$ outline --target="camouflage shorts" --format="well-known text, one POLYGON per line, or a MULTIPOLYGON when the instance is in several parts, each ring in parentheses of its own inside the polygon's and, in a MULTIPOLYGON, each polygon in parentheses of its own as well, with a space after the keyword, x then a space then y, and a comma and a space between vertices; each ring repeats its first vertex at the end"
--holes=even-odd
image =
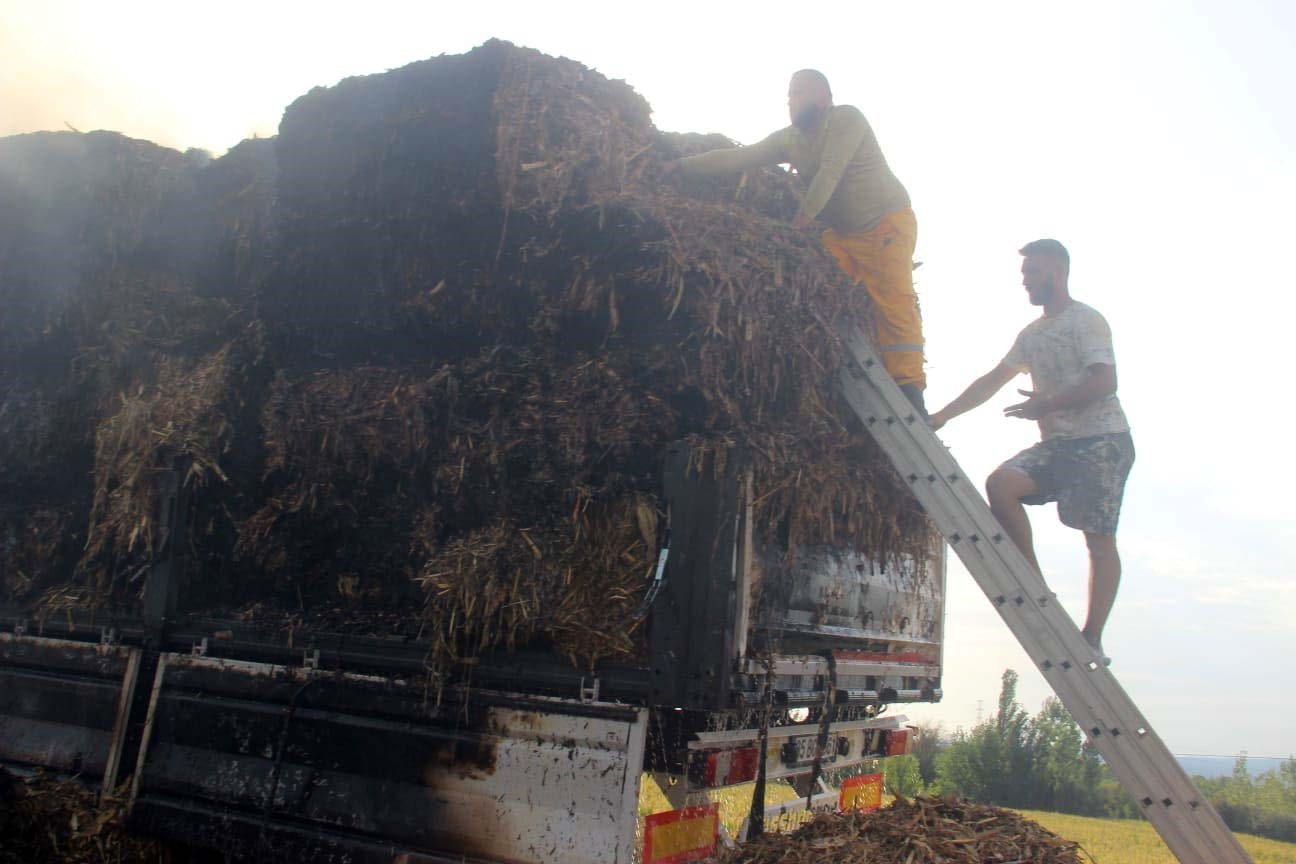
POLYGON ((1057 500, 1059 517, 1063 524, 1086 532, 1103 535, 1114 535, 1117 528, 1125 483, 1135 458, 1135 449, 1129 432, 1081 438, 1056 438, 1043 441, 1007 460, 1001 467, 1016 469, 1030 476, 1039 488, 1040 493, 1022 498, 1024 504, 1043 504, 1057 500))

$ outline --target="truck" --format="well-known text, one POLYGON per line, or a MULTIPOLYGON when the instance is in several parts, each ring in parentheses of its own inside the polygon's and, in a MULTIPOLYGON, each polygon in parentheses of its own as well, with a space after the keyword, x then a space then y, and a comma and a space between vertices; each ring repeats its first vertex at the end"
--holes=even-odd
POLYGON ((654 836, 639 814, 640 786, 652 781, 684 815, 714 790, 756 780, 789 782, 811 807, 837 802, 823 776, 909 747, 903 705, 941 699, 944 548, 900 476, 839 399, 829 321, 865 321, 868 301, 815 243, 790 227, 797 179, 778 169, 683 187, 663 176, 662 162, 725 142, 658 131, 640 94, 577 63, 495 41, 474 50, 313 89, 288 106, 276 138, 247 140, 216 160, 106 133, 46 132, 0 139, 0 598, 0 764, 72 778, 125 800, 131 826, 243 860, 291 854, 322 861, 632 862, 654 836), (516 608, 450 633, 474 600, 469 579, 435 617, 418 614, 438 597, 427 567, 451 569, 499 540, 509 551, 474 571, 542 584, 516 608), (596 635, 616 650, 564 650, 561 638, 595 607, 615 610, 596 635), (366 626, 355 614, 378 591, 399 627, 366 626), (278 617, 251 613, 272 592, 278 617), (503 615, 521 636, 491 631, 503 615))
POLYGON ((927 558, 885 566, 848 550, 818 549, 800 557, 793 590, 776 602, 758 601, 762 559, 774 553, 751 519, 751 476, 737 459, 713 477, 690 471, 688 445, 677 443, 663 453, 663 494, 671 515, 644 607, 650 638, 642 662, 612 662, 587 673, 544 651, 497 652, 474 660, 437 697, 427 687, 422 640, 365 638, 308 628, 283 637, 237 620, 216 618, 186 603, 186 491, 179 466, 168 477, 155 524, 158 535, 137 614, 71 612, 35 619, 23 608, 0 608, 0 762, 13 769, 69 776, 110 793, 125 789, 131 828, 249 860, 291 854, 322 861, 631 862, 642 856, 641 782, 651 776, 678 809, 701 800, 699 793, 763 778, 787 781, 815 807, 837 803, 820 773, 907 751, 911 732, 899 707, 941 698, 944 557, 939 542, 927 558))

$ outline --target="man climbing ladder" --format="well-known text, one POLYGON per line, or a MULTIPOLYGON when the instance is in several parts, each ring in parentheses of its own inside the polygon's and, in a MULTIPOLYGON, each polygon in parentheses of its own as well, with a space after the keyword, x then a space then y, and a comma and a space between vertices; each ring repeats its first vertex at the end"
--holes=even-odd
POLYGON ((1069 253, 1059 241, 1043 238, 1021 248, 1023 283, 1031 304, 1043 307, 1044 315, 1024 328, 1003 360, 930 418, 933 430, 988 400, 1020 372, 1031 373, 1034 391, 1018 391, 1029 399, 1004 410, 1008 416, 1038 422, 1043 441, 1010 459, 993 472, 985 485, 992 512, 1037 572, 1040 568, 1033 549, 1031 526, 1022 504, 1057 502, 1061 522, 1084 533, 1090 557, 1089 611, 1082 633, 1103 663, 1111 663, 1102 646, 1102 633, 1120 584, 1121 566, 1115 538, 1126 478, 1135 458, 1129 427, 1116 394, 1117 376, 1110 329, 1099 312, 1069 296, 1069 253))
POLYGON ((972 575, 1044 677, 1181 864, 1254 864, 1248 855, 1157 734, 1052 595, 1039 572, 1016 546, 947 450, 886 374, 867 338, 848 323, 839 329, 847 361, 839 376, 840 389, 853 410, 910 487, 920 504, 972 575))

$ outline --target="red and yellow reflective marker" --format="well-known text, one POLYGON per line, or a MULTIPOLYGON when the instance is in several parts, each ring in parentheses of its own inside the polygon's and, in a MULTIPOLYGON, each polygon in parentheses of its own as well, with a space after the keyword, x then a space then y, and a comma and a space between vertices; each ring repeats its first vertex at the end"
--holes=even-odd
POLYGON ((880 810, 884 775, 880 773, 851 777, 841 784, 839 807, 842 811, 855 810, 870 812, 880 810))
POLYGON ((911 730, 892 730, 887 733, 886 738, 887 756, 905 755, 912 752, 912 741, 911 730))
POLYGON ((719 803, 711 803, 646 816, 643 862, 647 864, 681 864, 702 860, 713 854, 718 836, 719 803))

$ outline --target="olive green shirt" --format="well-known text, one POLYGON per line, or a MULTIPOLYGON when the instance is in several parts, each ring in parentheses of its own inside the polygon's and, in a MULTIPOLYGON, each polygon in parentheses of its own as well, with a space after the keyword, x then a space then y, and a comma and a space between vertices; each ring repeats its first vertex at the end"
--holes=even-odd
POLYGON ((793 126, 787 127, 750 146, 716 150, 679 160, 681 171, 703 175, 736 173, 768 165, 789 163, 809 184, 799 210, 807 217, 820 219, 841 234, 858 234, 870 230, 886 216, 910 206, 908 193, 889 168, 868 121, 854 106, 841 105, 830 108, 820 129, 808 134, 793 126))

